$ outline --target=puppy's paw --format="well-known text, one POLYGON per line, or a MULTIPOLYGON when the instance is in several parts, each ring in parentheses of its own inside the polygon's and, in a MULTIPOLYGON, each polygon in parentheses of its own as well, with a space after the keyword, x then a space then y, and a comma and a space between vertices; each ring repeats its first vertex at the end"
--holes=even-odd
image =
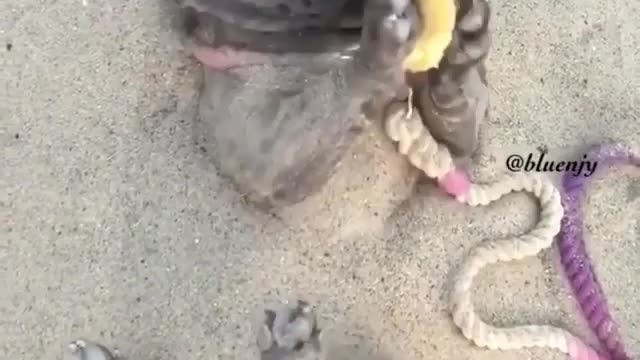
POLYGON ((259 327, 256 342, 263 359, 275 359, 286 358, 295 354, 303 351, 310 347, 315 351, 320 351, 320 338, 321 332, 317 325, 317 321, 314 311, 308 303, 299 299, 295 304, 288 304, 277 310, 268 309, 264 311, 265 318, 259 327))
POLYGON ((458 12, 458 19, 452 43, 447 50, 446 55, 446 60, 450 66, 466 68, 464 67, 470 67, 484 60, 488 54, 491 46, 491 38, 489 30, 489 25, 491 14, 491 9, 489 3, 485 0, 462 0, 460 4, 460 8, 458 12))
POLYGON ((118 359, 116 351, 113 353, 105 347, 99 344, 83 339, 77 339, 67 343, 67 355, 64 359, 73 360, 116 360, 118 359))
POLYGON ((419 25, 417 10, 409 0, 369 0, 365 8, 359 60, 370 73, 382 81, 394 80, 403 74, 402 64, 414 44, 419 25))

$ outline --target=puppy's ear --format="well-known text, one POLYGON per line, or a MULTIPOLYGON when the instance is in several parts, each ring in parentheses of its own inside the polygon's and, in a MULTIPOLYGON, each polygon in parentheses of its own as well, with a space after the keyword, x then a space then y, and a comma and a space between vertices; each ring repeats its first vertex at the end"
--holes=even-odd
POLYGON ((273 310, 265 309, 264 312, 264 318, 257 330, 256 342, 259 349, 262 352, 269 350, 272 347, 274 340, 272 332, 276 316, 276 314, 273 310))
POLYGON ((312 348, 315 352, 320 353, 322 350, 323 337, 324 333, 321 329, 315 328, 314 329, 310 338, 309 342, 312 348))
POLYGON ((266 309, 268 310, 264 310, 265 319, 264 323, 267 325, 270 330, 273 328, 275 321, 276 317, 276 313, 272 310, 266 309))
POLYGON ((260 352, 264 352, 268 350, 272 347, 273 343, 273 339, 271 331, 267 325, 264 324, 259 327, 256 339, 256 343, 260 352))
POLYGON ((180 19, 181 23, 181 29, 185 34, 189 36, 193 36, 200 23, 199 17, 197 12, 194 8, 190 7, 186 7, 181 9, 180 19))

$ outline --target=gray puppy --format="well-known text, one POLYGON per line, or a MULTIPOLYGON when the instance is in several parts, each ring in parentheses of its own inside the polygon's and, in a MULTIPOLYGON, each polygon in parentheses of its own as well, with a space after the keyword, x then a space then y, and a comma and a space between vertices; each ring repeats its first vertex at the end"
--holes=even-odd
POLYGON ((266 207, 277 207, 299 202, 325 185, 368 121, 381 121, 386 107, 392 102, 407 99, 409 85, 414 91, 414 102, 425 124, 436 139, 448 145, 455 156, 465 157, 474 153, 478 143, 478 129, 488 111, 488 89, 484 63, 490 44, 488 27, 490 12, 487 0, 458 0, 458 13, 454 38, 438 68, 406 78, 401 66, 422 26, 415 7, 409 0, 177 0, 182 8, 187 48, 204 66, 204 85, 200 98, 199 119, 194 123, 197 141, 224 176, 230 178, 247 198, 266 207))

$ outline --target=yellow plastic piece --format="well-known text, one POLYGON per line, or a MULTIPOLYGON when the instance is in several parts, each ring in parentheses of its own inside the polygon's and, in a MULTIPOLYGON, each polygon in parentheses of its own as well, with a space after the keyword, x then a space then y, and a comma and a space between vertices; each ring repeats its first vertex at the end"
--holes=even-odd
POLYGON ((416 40, 415 47, 405 60, 404 65, 405 70, 412 72, 419 72, 426 71, 432 68, 437 68, 439 63, 452 40, 456 17, 456 7, 455 0, 414 0, 418 9, 419 15, 424 23, 423 30, 416 40))

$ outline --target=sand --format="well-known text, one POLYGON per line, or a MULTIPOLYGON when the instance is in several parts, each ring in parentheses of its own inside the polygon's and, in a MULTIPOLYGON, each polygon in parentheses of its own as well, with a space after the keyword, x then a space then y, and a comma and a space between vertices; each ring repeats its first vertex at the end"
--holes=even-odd
MULTIPOLYGON (((78 336, 102 340, 134 359, 255 359, 251 317, 266 303, 301 297, 316 304, 334 359, 543 359, 563 359, 564 355, 545 349, 494 351, 476 348, 459 334, 447 314, 446 292, 452 272, 468 250, 480 240, 523 233, 533 224, 537 209, 534 200, 517 193, 486 208, 472 209, 444 197, 428 183, 413 189, 416 176, 385 138, 371 130, 352 151, 334 180, 320 194, 276 216, 263 215, 245 204, 194 143, 192 129, 201 69, 183 54, 164 9, 154 1, 44 1, 1 2, 0 8, 0 288, 0 359, 58 359, 64 342, 78 336)), ((583 145, 613 138, 640 147, 640 22, 640 2, 581 0, 550 2, 494 2, 494 48, 489 60, 493 114, 483 128, 482 153, 475 168, 479 180, 502 170, 504 154, 533 152, 544 144, 555 154, 579 151, 583 145)), ((630 352, 640 356, 640 277, 640 206, 638 170, 620 168, 596 178, 587 203, 588 245, 630 352)), ((589 338, 557 265, 557 252, 551 249, 534 258, 489 268, 480 274, 474 291, 480 315, 499 326, 535 323, 560 325, 589 338)))

